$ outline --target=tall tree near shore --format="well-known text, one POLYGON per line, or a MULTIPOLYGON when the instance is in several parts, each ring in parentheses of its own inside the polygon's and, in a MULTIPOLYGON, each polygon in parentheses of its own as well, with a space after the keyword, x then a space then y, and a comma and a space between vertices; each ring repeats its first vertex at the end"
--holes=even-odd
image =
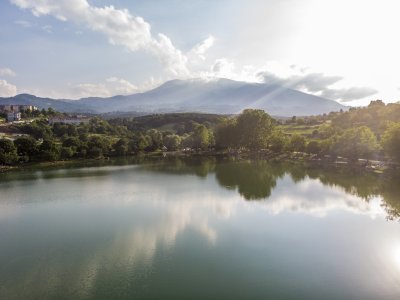
POLYGON ((0 139, 0 164, 3 164, 7 165, 15 163, 18 159, 17 150, 14 144, 11 140, 4 139, 0 139))
POLYGON ((217 126, 215 130, 215 136, 216 148, 220 149, 235 148, 238 146, 238 141, 237 126, 236 128, 237 122, 236 120, 237 119, 234 118, 226 120, 217 126))
POLYGON ((400 123, 393 123, 388 126, 382 137, 382 139, 381 143, 384 150, 387 155, 394 159, 398 162, 400 162, 400 123))
POLYGON ((251 150, 256 150, 268 147, 268 139, 271 134, 274 127, 273 120, 269 115, 262 110, 256 109, 245 109, 237 118, 237 123, 236 125, 238 137, 240 145, 247 148, 251 150))
POLYGON ((379 145, 377 139, 375 135, 371 130, 371 129, 365 126, 360 126, 362 127, 353 128, 346 130, 336 141, 332 146, 332 151, 334 154, 342 156, 347 158, 351 161, 355 161, 359 158, 370 158, 372 154, 379 150, 379 145))

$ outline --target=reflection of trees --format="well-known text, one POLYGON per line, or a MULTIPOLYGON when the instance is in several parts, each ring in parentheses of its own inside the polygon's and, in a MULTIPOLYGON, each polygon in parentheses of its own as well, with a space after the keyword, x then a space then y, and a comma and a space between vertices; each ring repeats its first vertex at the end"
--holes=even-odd
POLYGON ((264 160, 244 160, 220 159, 213 157, 155 157, 141 156, 134 158, 102 162, 93 161, 86 164, 67 164, 62 167, 69 172, 64 172, 57 167, 50 167, 39 171, 33 167, 34 172, 12 172, 0 175, 0 181, 4 184, 11 182, 26 180, 73 177, 106 176, 111 172, 121 172, 121 168, 101 168, 112 166, 137 165, 140 170, 181 175, 194 175, 204 178, 210 173, 215 173, 218 184, 228 189, 236 189, 247 200, 259 200, 268 198, 277 184, 277 180, 287 174, 296 183, 303 181, 307 177, 318 181, 327 186, 342 188, 346 193, 354 195, 368 201, 375 196, 382 197, 384 207, 387 212, 389 219, 400 219, 400 176, 399 171, 387 172, 383 174, 377 174, 360 169, 352 169, 344 167, 337 168, 329 166, 309 166, 298 163, 270 163, 264 160))
POLYGON ((382 179, 380 183, 380 193, 384 200, 384 204, 385 209, 388 214, 388 218, 393 220, 396 219, 396 220, 400 219, 400 174, 391 174, 387 177, 382 179))
POLYGON ((147 163, 141 165, 141 168, 150 171, 160 172, 173 174, 184 175, 190 175, 194 174, 200 177, 206 177, 209 173, 214 171, 216 163, 215 157, 202 157, 177 157, 163 158, 155 160, 156 159, 151 160, 147 163))
POLYGON ((342 188, 349 194, 355 195, 365 200, 369 200, 373 196, 379 195, 379 188, 377 182, 379 179, 377 175, 372 173, 366 173, 361 170, 352 170, 344 168, 336 169, 338 168, 324 168, 319 166, 318 168, 307 168, 307 176, 313 179, 317 179, 325 185, 330 186, 338 186, 342 188))
POLYGON ((379 196, 383 198, 385 210, 386 210, 390 219, 400 219, 400 175, 390 173, 384 174, 366 173, 363 169, 358 170, 350 169, 343 167, 338 168, 326 166, 308 166, 303 164, 293 163, 272 163, 262 160, 223 160, 218 163, 216 158, 210 157, 187 157, 175 158, 168 158, 153 160, 143 164, 142 168, 152 171, 186 175, 196 175, 201 177, 205 177, 210 173, 215 172, 216 178, 219 184, 228 189, 237 189, 240 194, 247 200, 256 200, 267 199, 276 185, 277 179, 281 178, 287 173, 295 183, 301 182, 307 177, 312 179, 319 180, 322 184, 333 187, 341 187, 346 193, 354 195, 368 201, 375 196, 379 196))
POLYGON ((276 185, 277 178, 282 176, 284 172, 280 165, 271 165, 265 161, 240 161, 238 162, 229 162, 218 164, 215 169, 217 179, 220 185, 230 189, 238 188, 238 192, 247 200, 255 200, 267 198, 270 196, 272 190, 276 185))
POLYGON ((289 173, 293 181, 296 183, 303 181, 306 177, 307 175, 307 171, 303 164, 285 164, 285 172, 289 173))
POLYGON ((382 198, 384 207, 388 215, 388 219, 400 219, 400 174, 393 172, 388 172, 385 174, 368 173, 363 170, 356 170, 344 168, 324 168, 320 166, 316 168, 307 168, 307 174, 310 178, 318 180, 325 185, 330 186, 337 186, 343 188, 348 193, 359 197, 368 202, 372 197, 377 196, 382 198))
POLYGON ((287 174, 290 176, 295 183, 302 182, 306 177, 317 180, 327 186, 342 188, 346 193, 354 195, 368 201, 375 196, 381 196, 384 202, 383 205, 388 214, 388 219, 400 219, 400 174, 387 172, 386 174, 377 174, 370 172, 366 172, 362 169, 356 170, 343 167, 338 168, 327 166, 309 166, 297 163, 272 163, 262 160, 223 160, 217 163, 217 159, 210 157, 186 157, 182 158, 176 158, 160 159, 141 166, 147 170, 184 175, 193 174, 204 178, 208 173, 215 172, 216 178, 219 184, 228 189, 237 189, 240 194, 247 200, 256 200, 267 199, 276 185, 277 180, 287 174))

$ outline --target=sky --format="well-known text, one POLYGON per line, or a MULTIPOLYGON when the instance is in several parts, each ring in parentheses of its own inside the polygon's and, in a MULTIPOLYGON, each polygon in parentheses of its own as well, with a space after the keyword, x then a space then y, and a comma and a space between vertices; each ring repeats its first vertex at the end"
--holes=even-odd
POLYGON ((28 93, 44 97, 77 99, 82 97, 99 96, 103 97, 140 92, 153 88, 168 80, 177 79, 202 78, 206 80, 221 78, 252 82, 276 83, 343 103, 347 105, 367 105, 370 100, 381 99, 388 103, 400 101, 400 41, 398 37, 400 1, 392 0, 160 0, 0 0, 0 96, 7 97, 22 93, 28 93))

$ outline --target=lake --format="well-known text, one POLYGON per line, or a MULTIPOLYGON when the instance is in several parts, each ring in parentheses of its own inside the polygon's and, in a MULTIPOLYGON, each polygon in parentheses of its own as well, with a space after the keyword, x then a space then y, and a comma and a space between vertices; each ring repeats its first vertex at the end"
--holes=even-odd
POLYGON ((248 160, 234 160, 210 158, 160 158, 129 162, 111 162, 107 165, 66 167, 62 169, 28 170, 0 175, 0 299, 400 299, 400 176, 389 174, 364 174, 360 171, 248 160))

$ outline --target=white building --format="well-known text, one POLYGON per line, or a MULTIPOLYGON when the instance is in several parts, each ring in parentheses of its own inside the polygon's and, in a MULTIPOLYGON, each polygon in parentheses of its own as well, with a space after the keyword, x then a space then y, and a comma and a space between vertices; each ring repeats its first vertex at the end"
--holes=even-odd
POLYGON ((20 121, 21 119, 21 113, 19 112, 8 112, 7 115, 7 121, 9 122, 20 121))

